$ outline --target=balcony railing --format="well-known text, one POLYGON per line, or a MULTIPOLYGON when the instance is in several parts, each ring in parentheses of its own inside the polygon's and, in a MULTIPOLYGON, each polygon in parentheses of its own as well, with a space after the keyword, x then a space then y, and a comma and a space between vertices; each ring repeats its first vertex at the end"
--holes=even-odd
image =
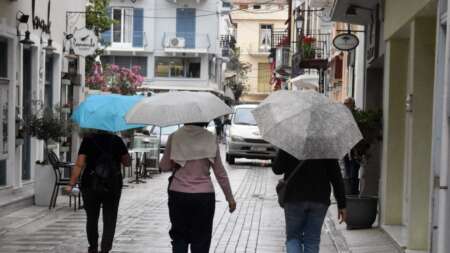
POLYGON ((285 30, 273 30, 271 38, 272 36, 271 42, 272 42, 271 46, 272 48, 281 47, 289 47, 289 43, 288 32, 285 30))
POLYGON ((208 34, 193 33, 187 32, 181 32, 179 33, 164 33, 162 41, 162 46, 166 51, 177 52, 195 52, 199 53, 203 52, 206 53, 211 46, 210 38, 208 34))
POLYGON ((220 42, 220 47, 222 48, 226 48, 235 49, 236 41, 235 37, 231 35, 221 35, 220 42))
POLYGON ((330 34, 326 33, 311 33, 303 36, 299 44, 300 45, 299 52, 299 62, 300 68, 305 68, 323 69, 327 68, 328 60, 330 54, 331 42, 331 38, 330 34))

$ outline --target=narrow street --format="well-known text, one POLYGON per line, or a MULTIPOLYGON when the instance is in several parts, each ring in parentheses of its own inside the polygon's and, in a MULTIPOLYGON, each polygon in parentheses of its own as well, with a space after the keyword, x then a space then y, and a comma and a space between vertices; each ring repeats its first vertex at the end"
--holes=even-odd
MULTIPOLYGON (((278 207, 274 187, 279 177, 271 173, 270 164, 248 163, 243 160, 237 160, 237 164, 228 168, 229 175, 238 205, 237 210, 232 214, 228 213, 226 200, 216 183, 217 200, 212 243, 210 252, 256 252, 261 253, 272 252, 276 253, 285 251, 284 244, 284 221, 282 209, 278 207)), ((81 210, 75 212, 68 207, 68 198, 62 197, 59 202, 56 210, 49 211, 44 207, 30 207, 0 218, 0 238, 0 252, 62 252, 66 253, 79 252, 86 252, 87 244, 84 230, 85 220, 85 212, 81 210)), ((170 224, 168 215, 166 191, 168 173, 156 175, 145 183, 137 185, 133 184, 123 190, 114 245, 112 252, 171 252, 170 241, 168 234, 170 224)), ((333 245, 329 235, 325 229, 322 235, 321 252, 326 253, 337 252, 333 245)))

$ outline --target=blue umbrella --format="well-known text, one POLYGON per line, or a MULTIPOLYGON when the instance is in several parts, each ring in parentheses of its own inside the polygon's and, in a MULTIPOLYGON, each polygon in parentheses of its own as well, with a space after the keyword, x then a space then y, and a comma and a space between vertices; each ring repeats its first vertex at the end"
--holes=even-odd
POLYGON ((71 118, 82 128, 87 128, 103 130, 112 132, 116 132, 130 129, 144 127, 144 125, 132 124, 125 123, 125 114, 138 102, 144 97, 142 96, 128 96, 112 94, 110 95, 91 95, 76 108, 71 118))

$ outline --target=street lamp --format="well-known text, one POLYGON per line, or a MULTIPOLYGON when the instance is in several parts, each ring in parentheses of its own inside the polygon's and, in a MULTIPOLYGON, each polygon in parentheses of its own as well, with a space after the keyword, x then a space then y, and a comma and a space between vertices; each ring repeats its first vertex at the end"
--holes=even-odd
POLYGON ((296 16, 295 21, 297 32, 300 32, 303 28, 304 18, 300 11, 298 11, 296 16))

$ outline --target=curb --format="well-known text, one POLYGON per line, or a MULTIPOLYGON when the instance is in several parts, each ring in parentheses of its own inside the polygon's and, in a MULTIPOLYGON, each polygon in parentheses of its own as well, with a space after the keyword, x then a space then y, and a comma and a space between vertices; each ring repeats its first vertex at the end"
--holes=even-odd
POLYGON ((335 224, 333 221, 330 213, 327 213, 327 215, 324 222, 327 229, 327 232, 330 236, 332 242, 336 249, 338 253, 351 253, 351 251, 344 236, 343 236, 341 232, 336 229, 335 224))

